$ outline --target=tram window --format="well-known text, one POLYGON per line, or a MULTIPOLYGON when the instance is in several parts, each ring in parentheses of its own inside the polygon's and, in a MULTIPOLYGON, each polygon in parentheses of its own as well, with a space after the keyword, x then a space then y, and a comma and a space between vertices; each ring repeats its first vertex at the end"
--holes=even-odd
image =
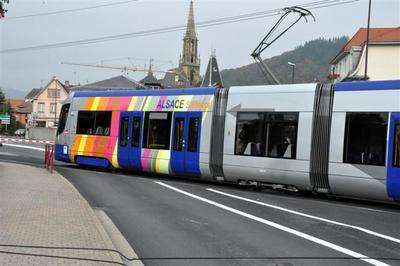
POLYGON ((293 113, 270 113, 266 115, 266 152, 268 157, 281 158, 295 159, 296 157, 297 125, 298 127, 298 115, 293 113))
POLYGON ((393 166, 396 167, 400 167, 400 123, 398 123, 395 128, 394 143, 394 155, 393 166))
POLYGON ((140 134, 141 118, 139 117, 134 117, 133 120, 132 141, 132 146, 135 147, 139 147, 140 145, 140 134))
POLYGON ((388 118, 388 113, 347 113, 346 118, 344 150, 344 157, 343 161, 347 163, 384 166, 386 157, 386 141, 388 118))
POLYGON ((94 127, 95 131, 94 132, 95 135, 100 135, 107 136, 110 134, 111 116, 112 113, 108 111, 102 111, 100 112, 95 112, 95 123, 94 127))
POLYGON ((126 147, 128 142, 129 118, 127 117, 122 117, 121 121, 120 130, 120 136, 119 143, 120 141, 120 146, 125 147, 126 147))
POLYGON ((297 130, 298 124, 298 113, 277 113, 272 112, 268 113, 238 113, 236 134, 235 155, 241 155, 262 156, 266 157, 281 158, 296 159, 297 130))
POLYGON ((264 153, 263 149, 264 125, 263 118, 264 120, 264 115, 260 113, 238 113, 237 121, 236 134, 235 154, 239 155, 243 155, 260 156, 264 153))
POLYGON ((184 136, 184 118, 177 117, 178 118, 175 118, 174 138, 173 149, 176 151, 181 151, 183 150, 184 136))
POLYGON ((60 133, 64 132, 68 115, 69 110, 70 108, 70 104, 64 104, 61 109, 59 123, 57 131, 57 135, 62 134, 60 133))
POLYGON ((190 118, 189 121, 189 132, 188 145, 188 149, 186 149, 190 152, 197 152, 198 148, 199 126, 199 118, 195 117, 197 118, 190 118))
POLYGON ((110 111, 79 111, 78 114, 77 124, 77 128, 76 132, 77 134, 92 135, 97 135, 108 136, 110 133, 111 120, 111 116, 112 112, 110 111))
POLYGON ((170 144, 171 119, 171 112, 148 112, 145 116, 145 121, 144 136, 143 147, 150 149, 158 149, 169 150, 170 144))
POLYGON ((79 111, 78 113, 77 124, 77 128, 76 133, 79 134, 92 135, 94 126, 95 116, 94 112, 86 111, 79 111))

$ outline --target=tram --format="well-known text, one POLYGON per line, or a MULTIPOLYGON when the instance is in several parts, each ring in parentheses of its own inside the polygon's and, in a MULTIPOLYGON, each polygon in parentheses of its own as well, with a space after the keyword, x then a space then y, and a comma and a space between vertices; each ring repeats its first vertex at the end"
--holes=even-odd
POLYGON ((275 184, 300 190, 383 201, 400 201, 400 80, 345 82, 333 84, 307 84, 252 86, 239 86, 227 88, 201 88, 149 90, 103 91, 74 91, 62 106, 56 140, 56 160, 94 167, 124 169, 165 175, 188 177, 225 182, 247 182, 259 184, 275 184))

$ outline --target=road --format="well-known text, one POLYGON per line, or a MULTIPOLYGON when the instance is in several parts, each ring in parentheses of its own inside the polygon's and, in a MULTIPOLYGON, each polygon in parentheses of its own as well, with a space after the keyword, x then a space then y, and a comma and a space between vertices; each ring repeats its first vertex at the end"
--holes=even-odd
MULTIPOLYGON (((102 208, 113 221, 146 265, 340 265, 400 265, 400 208, 391 206, 349 200, 291 195, 270 191, 255 191, 234 186, 172 178, 163 178, 127 173, 118 173, 81 169, 73 165, 59 164, 56 169, 76 187, 94 208, 102 208)), ((3 145, 0 149, 0 160, 11 161, 39 165, 43 160, 43 151, 3 145)))

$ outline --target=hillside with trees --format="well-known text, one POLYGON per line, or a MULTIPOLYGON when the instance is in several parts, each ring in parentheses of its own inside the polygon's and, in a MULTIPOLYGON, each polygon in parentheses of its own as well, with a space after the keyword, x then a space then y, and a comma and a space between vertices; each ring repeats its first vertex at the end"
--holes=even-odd
MULTIPOLYGON (((313 82, 317 80, 322 81, 326 80, 326 77, 330 70, 330 61, 340 50, 348 40, 347 36, 330 39, 324 39, 322 38, 309 41, 293 50, 284 53, 280 55, 265 60, 265 61, 281 83, 291 83, 292 75, 292 69, 288 64, 288 62, 292 62, 296 64, 295 73, 295 83, 302 83, 313 82)), ((226 87, 237 85, 254 85, 267 84, 266 80, 259 69, 258 65, 254 63, 248 65, 233 69, 222 70, 221 73, 224 85, 226 87)))

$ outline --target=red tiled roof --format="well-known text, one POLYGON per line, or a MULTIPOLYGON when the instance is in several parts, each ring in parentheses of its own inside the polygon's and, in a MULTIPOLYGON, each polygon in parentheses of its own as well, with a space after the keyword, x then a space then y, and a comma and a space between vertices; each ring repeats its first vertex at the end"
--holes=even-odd
MULTIPOLYGON (((370 32, 369 39, 370 42, 400 42, 400 27, 392 27, 390 28, 370 28, 370 32)), ((367 36, 367 28, 360 28, 351 39, 347 42, 336 56, 332 59, 331 63, 338 59, 338 58, 342 53, 350 51, 352 47, 357 46, 363 47, 365 43, 367 36)))
MULTIPOLYGON (((369 38, 370 42, 387 42, 400 41, 400 27, 397 27, 393 28, 370 28, 370 33, 369 38)), ((356 33, 346 44, 342 49, 342 51, 348 51, 352 48, 350 47, 358 46, 362 46, 365 44, 367 36, 367 29, 365 28, 360 28, 356 33)))
POLYGON ((23 99, 8 99, 8 102, 10 106, 10 108, 15 109, 20 106, 22 106, 25 102, 25 100, 23 99))

